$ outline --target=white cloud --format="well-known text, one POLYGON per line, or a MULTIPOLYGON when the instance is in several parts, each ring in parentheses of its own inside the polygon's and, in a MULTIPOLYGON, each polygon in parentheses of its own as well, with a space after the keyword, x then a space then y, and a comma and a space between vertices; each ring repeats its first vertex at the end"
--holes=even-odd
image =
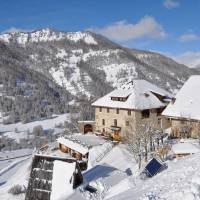
POLYGON ((135 24, 128 23, 127 21, 119 21, 112 24, 108 26, 101 28, 93 29, 89 29, 91 30, 101 34, 111 39, 118 41, 126 41, 138 39, 143 38, 147 38, 160 39, 165 38, 167 34, 165 32, 163 29, 163 28, 153 17, 149 16, 144 16, 139 22, 135 24))
POLYGON ((185 53, 184 53, 173 58, 178 62, 186 65, 187 65, 187 66, 192 68, 196 67, 200 67, 200 52, 187 52, 185 53))
POLYGON ((18 28, 14 27, 12 27, 10 28, 5 30, 0 33, 6 33, 19 32, 29 32, 33 30, 23 29, 18 28))
POLYGON ((164 6, 169 9, 175 8, 180 6, 180 3, 178 1, 174 0, 164 0, 164 6))
POLYGON ((199 40, 200 38, 198 35, 191 33, 187 34, 184 34, 180 36, 179 40, 182 42, 189 42, 199 40))

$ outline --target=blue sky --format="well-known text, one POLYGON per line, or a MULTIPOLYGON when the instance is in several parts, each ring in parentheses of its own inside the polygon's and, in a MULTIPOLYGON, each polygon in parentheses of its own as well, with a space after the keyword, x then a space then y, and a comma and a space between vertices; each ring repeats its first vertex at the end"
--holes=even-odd
POLYGON ((105 35, 114 41, 121 44, 132 48, 136 48, 161 52, 174 57, 185 59, 183 56, 189 57, 195 55, 200 57, 200 0, 0 0, 0 32, 12 29, 33 30, 48 27, 66 31, 76 31, 89 29, 105 35))

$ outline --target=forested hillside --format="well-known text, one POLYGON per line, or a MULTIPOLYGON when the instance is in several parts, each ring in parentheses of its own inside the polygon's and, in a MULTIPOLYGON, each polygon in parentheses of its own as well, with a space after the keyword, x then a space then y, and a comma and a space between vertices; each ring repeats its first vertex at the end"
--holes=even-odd
POLYGON ((0 41, 0 109, 4 116, 8 116, 4 119, 4 123, 12 123, 20 121, 26 122, 31 121, 38 119, 49 117, 54 113, 63 113, 68 111, 68 103, 72 97, 68 92, 57 85, 50 79, 41 74, 36 71, 32 70, 26 66, 26 57, 24 57, 19 52, 15 51, 4 44, 0 41))

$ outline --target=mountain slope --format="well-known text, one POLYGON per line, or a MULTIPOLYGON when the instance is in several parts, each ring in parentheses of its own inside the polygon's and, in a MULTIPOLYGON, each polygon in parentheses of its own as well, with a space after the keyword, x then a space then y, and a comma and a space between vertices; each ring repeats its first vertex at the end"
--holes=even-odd
POLYGON ((0 43, 0 110, 6 118, 5 117, 4 123, 13 123, 19 121, 26 122, 42 118, 50 117, 54 113, 61 113, 66 112, 67 106, 67 102, 71 101, 71 95, 66 91, 63 92, 63 89, 55 84, 52 80, 39 73, 36 71, 32 70, 26 66, 27 62, 27 58, 17 50, 14 50, 8 46, 1 42, 0 43))
POLYGON ((19 53, 24 59, 24 64, 27 68, 39 73, 52 80, 57 84, 64 88, 72 94, 78 96, 82 94, 98 97, 103 95, 113 88, 133 79, 139 78, 145 79, 170 91, 173 92, 180 88, 187 78, 193 74, 200 74, 197 70, 188 68, 185 65, 179 64, 169 58, 159 54, 146 51, 135 50, 122 47, 112 42, 100 35, 90 32, 61 32, 50 29, 44 29, 26 33, 20 32, 0 34, 0 40, 4 41, 10 48, 18 54, 19 53))

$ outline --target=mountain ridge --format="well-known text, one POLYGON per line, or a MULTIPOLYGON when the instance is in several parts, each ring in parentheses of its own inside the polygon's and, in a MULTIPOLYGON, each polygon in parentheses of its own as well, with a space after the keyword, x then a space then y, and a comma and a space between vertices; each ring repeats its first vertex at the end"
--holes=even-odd
MULTIPOLYGON (((95 98, 95 99, 106 94, 114 88, 118 87, 125 83, 134 79, 144 79, 165 89, 174 94, 192 74, 200 74, 198 70, 189 68, 182 64, 177 63, 172 59, 161 54, 144 50, 131 49, 115 43, 103 36, 89 31, 70 32, 58 31, 47 28, 28 32, 24 32, 6 33, 0 34, 0 40, 18 56, 21 56, 21 63, 26 67, 22 70, 30 70, 36 72, 55 84, 73 96, 79 97, 83 96, 95 98)), ((9 52, 6 59, 9 63, 9 52)), ((17 68, 21 68, 18 64, 17 68)))

